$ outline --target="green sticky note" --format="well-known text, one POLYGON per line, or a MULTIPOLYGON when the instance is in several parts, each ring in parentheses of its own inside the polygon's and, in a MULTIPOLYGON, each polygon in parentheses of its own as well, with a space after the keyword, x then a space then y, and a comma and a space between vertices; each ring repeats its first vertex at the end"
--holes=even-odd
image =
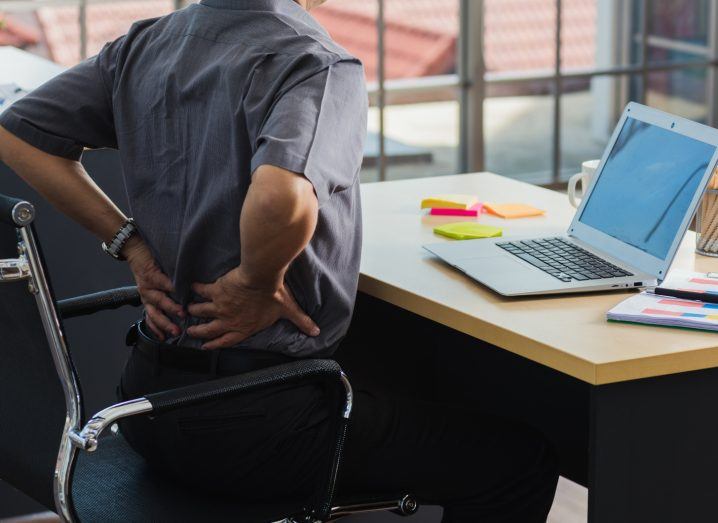
POLYGON ((502 236, 502 229, 491 226, 483 225, 473 222, 457 222, 444 225, 434 228, 434 233, 455 239, 461 240, 498 237, 502 236))

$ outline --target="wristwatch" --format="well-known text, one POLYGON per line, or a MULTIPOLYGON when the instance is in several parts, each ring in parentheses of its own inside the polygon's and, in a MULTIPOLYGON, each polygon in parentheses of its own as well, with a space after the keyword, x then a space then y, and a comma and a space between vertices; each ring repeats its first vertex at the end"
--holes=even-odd
POLYGON ((116 260, 124 261, 125 257, 119 254, 126 243, 138 230, 133 218, 128 218, 112 239, 109 244, 105 242, 102 243, 102 250, 116 260))

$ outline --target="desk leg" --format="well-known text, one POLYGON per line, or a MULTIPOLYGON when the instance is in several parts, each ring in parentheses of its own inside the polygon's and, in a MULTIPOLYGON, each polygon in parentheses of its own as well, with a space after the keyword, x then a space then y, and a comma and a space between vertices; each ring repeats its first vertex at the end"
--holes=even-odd
POLYGON ((591 393, 589 460, 589 521, 593 523, 698 523, 718 521, 718 368, 594 387, 591 393))

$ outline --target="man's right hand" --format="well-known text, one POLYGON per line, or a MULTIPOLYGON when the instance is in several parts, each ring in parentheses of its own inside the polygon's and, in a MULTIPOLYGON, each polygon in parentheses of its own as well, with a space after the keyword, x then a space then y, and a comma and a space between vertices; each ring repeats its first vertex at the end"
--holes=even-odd
POLYGON ((239 266, 210 284, 194 283, 192 289, 208 301, 188 305, 188 311, 191 315, 212 320, 207 323, 191 327, 186 331, 192 337, 208 340, 201 348, 205 349, 213 349, 233 346, 282 319, 287 319, 296 325, 298 329, 308 336, 316 336, 320 333, 318 325, 299 307, 287 286, 283 284, 277 289, 256 287, 239 266))

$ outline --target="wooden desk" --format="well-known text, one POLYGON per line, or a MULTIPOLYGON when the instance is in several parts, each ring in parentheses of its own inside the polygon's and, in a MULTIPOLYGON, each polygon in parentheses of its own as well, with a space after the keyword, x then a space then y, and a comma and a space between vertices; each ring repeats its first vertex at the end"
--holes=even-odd
MULTIPOLYGON (((712 333, 610 323, 605 320, 605 312, 630 295, 629 291, 534 298, 509 299, 499 296, 443 263, 422 249, 423 244, 447 241, 431 232, 435 225, 457 221, 456 217, 423 216, 418 207, 421 198, 438 193, 471 193, 487 201, 512 200, 526 202, 548 211, 546 217, 512 220, 483 215, 480 222, 503 227, 505 237, 545 232, 564 233, 573 216, 574 209, 563 194, 488 173, 482 173, 363 185, 364 243, 361 269, 360 290, 368 294, 592 384, 602 384, 718 366, 718 336, 712 333)), ((692 270, 718 271, 718 259, 694 255, 694 234, 688 233, 673 267, 692 270)))
MULTIPOLYGON (((548 210, 546 217, 506 221, 484 215, 480 222, 504 227, 505 236, 564 232, 574 213, 565 195, 491 174, 484 173, 363 185, 364 240, 358 309, 386 308, 371 319, 373 325, 384 320, 387 328, 396 327, 399 316, 389 319, 390 312, 422 321, 422 338, 432 336, 424 325, 431 325, 436 338, 449 341, 439 345, 438 355, 428 366, 445 375, 438 382, 455 396, 465 396, 490 411, 522 419, 540 427, 556 444, 562 459, 563 474, 589 487, 589 520, 595 522, 690 522, 718 521, 718 415, 718 334, 605 322, 605 311, 630 295, 628 291, 538 298, 501 298, 423 251, 421 245, 445 240, 431 232, 434 225, 458 219, 423 215, 418 209, 421 198, 438 193, 475 193, 482 201, 522 201, 548 210)), ((694 255, 694 236, 688 233, 673 267, 718 272, 718 260, 694 255)), ((410 342, 416 347, 423 342, 418 336, 410 342)))

